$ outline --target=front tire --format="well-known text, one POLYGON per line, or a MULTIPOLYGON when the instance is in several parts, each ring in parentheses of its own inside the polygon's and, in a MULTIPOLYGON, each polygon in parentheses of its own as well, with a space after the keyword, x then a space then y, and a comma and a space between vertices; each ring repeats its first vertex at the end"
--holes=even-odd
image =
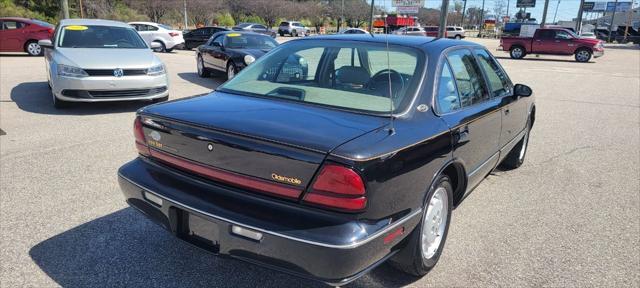
POLYGON ((230 62, 227 66, 226 72, 227 80, 234 78, 237 72, 237 68, 236 68, 235 64, 232 63, 234 62, 230 62))
POLYGON ((408 238, 406 245, 400 252, 390 259, 390 264, 395 268, 408 274, 420 277, 425 275, 436 265, 443 250, 448 232, 453 206, 453 190, 449 178, 444 175, 440 175, 435 184, 428 194, 421 221, 408 238))
POLYGON ((510 57, 513 59, 522 59, 526 54, 525 49, 519 46, 515 46, 510 49, 510 57))
POLYGON ((202 78, 206 78, 210 77, 210 71, 204 66, 204 62, 203 61, 202 56, 199 55, 197 59, 197 70, 198 76, 202 78))
POLYGON ((578 62, 584 63, 589 62, 592 56, 592 52, 589 49, 583 48, 579 49, 578 49, 575 54, 575 60, 578 62))
POLYGON ((25 52, 26 52, 31 56, 39 56, 43 55, 43 50, 41 46, 39 45, 37 41, 30 41, 25 44, 25 52))
POLYGON ((296 30, 292 30, 291 35, 293 37, 298 37, 298 34, 296 30))
POLYGON ((456 40, 460 40, 461 38, 461 36, 459 35, 455 35, 455 37, 454 37, 456 40))
POLYGON ((512 149, 504 160, 501 164, 501 167, 509 170, 519 168, 524 162, 528 146, 528 142, 531 128, 530 120, 527 124, 524 137, 512 149))

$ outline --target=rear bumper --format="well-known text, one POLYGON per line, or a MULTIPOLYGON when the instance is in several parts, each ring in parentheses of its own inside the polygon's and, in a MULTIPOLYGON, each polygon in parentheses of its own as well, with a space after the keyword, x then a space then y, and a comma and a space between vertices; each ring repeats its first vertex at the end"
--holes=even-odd
POLYGON ((334 285, 343 285, 356 279, 395 254, 403 238, 420 222, 421 211, 414 211, 389 219, 374 221, 362 221, 345 219, 319 212, 255 195, 200 180, 147 159, 138 158, 121 167, 118 174, 119 183, 128 204, 138 210, 177 237, 219 255, 236 258, 284 272, 334 285), (212 231, 215 239, 205 245, 188 234, 191 215, 204 219, 208 228, 212 231), (233 225, 263 234, 259 242, 231 233, 233 225), (384 243, 385 236, 402 227, 408 232, 388 243, 384 243), (161 206, 147 200, 146 192, 163 200, 161 206))

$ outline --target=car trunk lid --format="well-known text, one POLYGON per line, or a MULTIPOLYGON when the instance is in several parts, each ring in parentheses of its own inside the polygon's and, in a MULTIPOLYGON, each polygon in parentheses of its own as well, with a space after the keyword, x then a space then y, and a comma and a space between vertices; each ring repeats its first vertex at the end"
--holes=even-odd
POLYGON ((145 135, 152 157, 199 175, 240 187, 295 198, 303 191, 328 153, 338 146, 385 124, 384 118, 329 109, 284 101, 274 100, 215 92, 206 96, 192 98, 144 108, 141 112, 145 135), (278 188, 298 190, 297 195, 290 190, 282 192, 278 188))

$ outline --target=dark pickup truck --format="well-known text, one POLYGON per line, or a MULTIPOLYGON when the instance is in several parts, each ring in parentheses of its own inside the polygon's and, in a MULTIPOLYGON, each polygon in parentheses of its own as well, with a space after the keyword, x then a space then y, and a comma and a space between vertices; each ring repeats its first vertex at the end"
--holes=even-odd
POLYGON ((604 49, 602 41, 595 39, 581 38, 570 30, 561 28, 542 28, 536 30, 533 37, 512 37, 506 36, 501 38, 498 50, 509 51, 511 58, 516 59, 521 59, 527 54, 571 55, 575 55, 576 62, 588 62, 592 56, 596 58, 604 55, 604 49))

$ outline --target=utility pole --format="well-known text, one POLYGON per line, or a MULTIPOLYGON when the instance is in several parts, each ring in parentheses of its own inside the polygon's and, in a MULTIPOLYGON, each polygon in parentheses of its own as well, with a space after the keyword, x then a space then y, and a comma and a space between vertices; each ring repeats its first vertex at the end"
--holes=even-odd
POLYGON ((188 28, 188 24, 187 11, 186 0, 183 1, 184 15, 184 25, 185 23, 184 29, 187 30, 188 28))
POLYGON ((372 29, 373 25, 372 27, 373 21, 374 11, 375 3, 374 5, 375 0, 371 0, 370 18, 368 29, 368 30, 371 34, 372 29))
MULTIPOLYGON (((582 20, 583 16, 583 9, 585 0, 581 0, 580 2, 580 6, 578 12, 577 22, 576 23, 575 30, 577 33, 581 33, 582 20)), ((596 22, 596 26, 597 28, 597 24, 596 22)))
POLYGON ((443 38, 445 37, 447 21, 449 2, 449 0, 442 0, 440 17, 438 33, 438 38, 443 38))
POLYGON ((612 14, 610 23, 609 28, 608 38, 607 42, 611 42, 611 37, 613 25, 615 19, 615 15, 616 13, 618 0, 615 0, 614 8, 612 14))
POLYGON ((545 2, 543 12, 542 18, 540 26, 543 29, 546 22, 547 11, 548 11, 549 0, 545 0, 545 2))
POLYGON ((460 26, 464 27, 464 21, 466 9, 467 0, 464 0, 463 8, 462 13, 461 25, 460 26))
POLYGON ((560 3, 561 0, 558 0, 558 1, 555 11, 553 21, 554 25, 556 22, 556 18, 558 10, 560 3))
POLYGON ((481 37, 484 23, 484 16, 485 0, 483 0, 482 5, 480 19, 480 23, 478 37, 481 37))
POLYGON ((79 4, 80 18, 84 18, 83 9, 83 5, 82 0, 79 0, 79 4))
POLYGON ((62 10, 63 18, 63 19, 67 19, 70 18, 69 15, 68 0, 60 0, 60 6, 62 10))
POLYGON ((507 0, 507 5, 506 14, 509 18, 510 20, 509 8, 510 4, 510 0, 507 0))

